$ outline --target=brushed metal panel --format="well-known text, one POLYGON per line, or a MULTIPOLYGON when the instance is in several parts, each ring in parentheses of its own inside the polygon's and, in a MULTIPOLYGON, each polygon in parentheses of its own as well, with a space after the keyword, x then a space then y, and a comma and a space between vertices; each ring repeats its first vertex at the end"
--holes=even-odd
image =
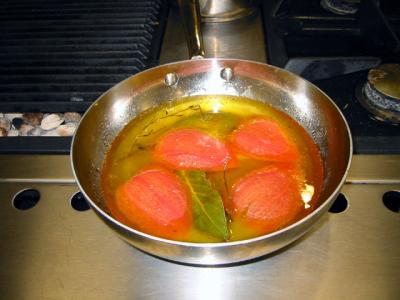
POLYGON ((17 181, 38 181, 69 182, 73 183, 74 182, 69 155, 14 155, 0 155, 0 182, 17 181))
POLYGON ((348 175, 347 182, 360 183, 396 183, 400 182, 400 155, 353 155, 352 164, 348 175))
MULTIPOLYGON (((54 182, 73 183, 74 181, 70 164, 70 157, 67 155, 0 155, 0 182, 16 182, 20 181, 25 182, 29 181, 34 182, 54 182)), ((385 184, 400 183, 400 155, 353 155, 352 164, 347 179, 347 183, 380 183, 385 184)))
POLYGON ((72 184, 14 183, 1 183, 0 188, 0 238, 2 242, 0 248, 0 293, 3 299, 305 299, 397 299, 400 294, 400 258, 398 251, 400 244, 400 215, 388 210, 382 203, 381 197, 385 191, 400 190, 400 185, 366 185, 346 184, 342 190, 349 201, 349 208, 341 214, 328 214, 305 236, 283 250, 253 262, 234 266, 211 268, 186 266, 165 261, 138 251, 118 238, 91 211, 77 212, 70 207, 69 198, 78 188, 72 184), (42 196, 37 206, 30 210, 20 211, 12 207, 11 200, 16 192, 27 187, 37 188, 42 196))

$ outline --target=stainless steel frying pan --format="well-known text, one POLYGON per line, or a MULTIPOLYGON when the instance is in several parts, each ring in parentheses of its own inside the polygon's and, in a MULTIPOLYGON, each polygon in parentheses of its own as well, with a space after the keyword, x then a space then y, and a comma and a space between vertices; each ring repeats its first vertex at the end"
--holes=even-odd
MULTIPOLYGON (((262 256, 281 248, 305 234, 318 219, 328 210, 337 196, 349 169, 352 155, 352 142, 348 125, 338 108, 330 98, 315 86, 298 76, 284 70, 268 65, 249 61, 230 59, 196 59, 159 66, 142 72, 126 79, 109 90, 93 103, 84 116, 73 139, 71 150, 71 163, 76 180, 82 192, 97 215, 123 239, 134 246, 148 253, 171 260, 185 263, 207 265, 225 264, 243 261, 262 256), (310 214, 292 225, 270 234, 247 240, 223 243, 189 243, 168 240, 149 235, 126 226, 115 219, 109 214, 100 185, 100 172, 105 155, 111 143, 125 125, 143 111, 171 100, 180 99, 190 95, 232 95, 243 96, 267 103, 287 113, 304 127, 319 147, 322 155, 325 171, 323 188, 319 207, 310 214)), ((190 52, 195 58, 204 55, 196 10, 195 1, 181 1, 186 3, 182 9, 190 11, 186 21, 188 30, 196 33, 189 41, 190 52)))

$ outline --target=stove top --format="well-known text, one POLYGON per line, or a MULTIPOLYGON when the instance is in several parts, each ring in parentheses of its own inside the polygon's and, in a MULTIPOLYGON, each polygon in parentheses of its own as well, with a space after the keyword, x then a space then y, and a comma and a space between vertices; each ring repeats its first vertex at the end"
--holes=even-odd
POLYGON ((27 0, 11 1, 6 0, 1 2, 0 21, 1 44, 0 49, 0 112, 64 112, 75 111, 82 112, 105 91, 129 76, 156 64, 166 15, 165 3, 160 0, 142 0, 132 1, 118 0, 110 2, 106 0, 88 1, 71 1, 27 0))
POLYGON ((263 1, 262 9, 264 17, 268 62, 298 74, 314 83, 332 98, 344 114, 349 124, 354 140, 354 152, 362 154, 389 154, 400 153, 400 126, 380 121, 362 106, 357 96, 358 91, 366 84, 369 70, 383 64, 391 63, 396 64, 400 63, 400 7, 396 1, 376 1, 372 0, 358 1, 351 1, 313 0, 307 1, 286 0, 282 1, 263 1))
POLYGON ((389 0, 311 0, 306 2, 299 0, 262 1, 262 9, 265 20, 264 24, 268 42, 267 47, 270 63, 296 72, 308 79, 314 80, 372 68, 376 63, 400 62, 398 54, 400 50, 400 8, 397 1, 389 0), (353 12, 332 12, 324 4, 329 3, 338 7, 346 3, 353 2, 355 6, 353 12))
MULTIPOLYGON (((111 8, 105 0, 95 5, 91 2, 81 6, 75 3, 29 2, 6 2, 2 20, 4 30, 0 71, 1 98, 0 112, 83 112, 102 93, 119 81, 158 62, 164 63, 188 58, 179 18, 176 16, 169 30, 162 46, 163 52, 158 56, 163 20, 167 10, 162 1, 117 1, 111 8)), ((332 98, 344 114, 350 126, 354 141, 354 152, 362 154, 400 154, 400 126, 381 121, 366 110, 357 98, 357 93, 366 84, 369 70, 388 63, 400 64, 400 8, 395 1, 315 0, 306 1, 292 0, 261 1, 260 11, 257 15, 233 22, 208 24, 203 25, 207 57, 225 57, 255 60, 287 69, 313 82, 332 98)), ((45 137, 33 138, 12 138, 0 139, 0 153, 69 153, 71 137, 47 137, 51 132, 36 130, 42 132, 45 137)))
POLYGON ((14 121, 12 117, 19 113, 35 113, 40 120, 47 118, 40 113, 62 113, 50 115, 50 119, 64 119, 64 113, 82 113, 104 92, 122 80, 147 68, 157 65, 161 42, 168 11, 166 2, 161 0, 111 1, 106 0, 84 1, 20 0, 16 1, 2 1, 0 15, 0 135, 9 137, 0 139, 0 153, 69 153, 71 137, 65 137, 65 128, 72 132, 76 124, 65 122, 60 124, 62 133, 39 124, 33 124, 21 116, 14 121))
MULTIPOLYGON (((196 267, 167 262, 134 249, 118 238, 88 210, 73 178, 68 155, 4 155, 0 156, 0 241, 0 294, 7 299, 142 299, 297 299, 338 299, 342 298, 361 299, 397 299, 399 294, 400 262, 398 251, 400 244, 399 218, 400 188, 400 155, 355 155, 346 183, 333 207, 312 230, 301 239, 278 252, 244 264, 222 267, 196 267)), ((267 21, 262 10, 251 17, 230 23, 203 23, 206 52, 209 57, 232 57, 274 63, 272 54, 266 49, 271 38, 263 36, 267 21)), ((355 111, 354 88, 368 72, 369 67, 363 70, 312 80, 331 95, 345 114, 361 114, 366 125, 370 121, 362 110, 355 111), (336 97, 337 79, 344 88, 336 97)), ((178 14, 171 8, 159 58, 161 64, 187 58, 187 50, 178 14)), ((303 1, 308 12, 314 12, 308 5, 312 2, 320 10, 319 1, 303 1)), ((357 145, 363 138, 362 132, 352 130, 357 145)), ((374 144, 380 143, 378 134, 370 123, 374 144)), ((300 2, 293 1, 275 1, 275 5, 300 2)), ((324 10, 325 14, 337 19, 337 15, 324 10)), ((397 137, 393 131, 393 140, 397 137)))

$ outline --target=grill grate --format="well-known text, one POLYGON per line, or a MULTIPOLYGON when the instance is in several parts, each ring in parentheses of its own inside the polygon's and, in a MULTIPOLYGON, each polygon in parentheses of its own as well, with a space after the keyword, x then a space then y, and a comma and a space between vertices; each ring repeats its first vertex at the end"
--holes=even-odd
POLYGON ((118 82, 157 63, 157 57, 167 12, 166 5, 163 0, 103 0, 91 1, 25 0, 21 1, 3 0, 0 4, 0 111, 39 111, 46 112, 83 111, 100 95, 118 82))

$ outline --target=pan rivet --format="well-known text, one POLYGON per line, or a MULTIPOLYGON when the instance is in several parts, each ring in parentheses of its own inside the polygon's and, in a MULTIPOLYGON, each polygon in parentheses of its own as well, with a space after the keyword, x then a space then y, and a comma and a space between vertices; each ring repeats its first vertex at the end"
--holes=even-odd
POLYGON ((167 86, 171 86, 175 85, 178 81, 178 75, 177 77, 176 73, 169 73, 165 75, 164 81, 167 86))
POLYGON ((231 68, 227 67, 226 67, 222 69, 220 73, 221 78, 228 82, 232 79, 233 75, 233 70, 231 68))

